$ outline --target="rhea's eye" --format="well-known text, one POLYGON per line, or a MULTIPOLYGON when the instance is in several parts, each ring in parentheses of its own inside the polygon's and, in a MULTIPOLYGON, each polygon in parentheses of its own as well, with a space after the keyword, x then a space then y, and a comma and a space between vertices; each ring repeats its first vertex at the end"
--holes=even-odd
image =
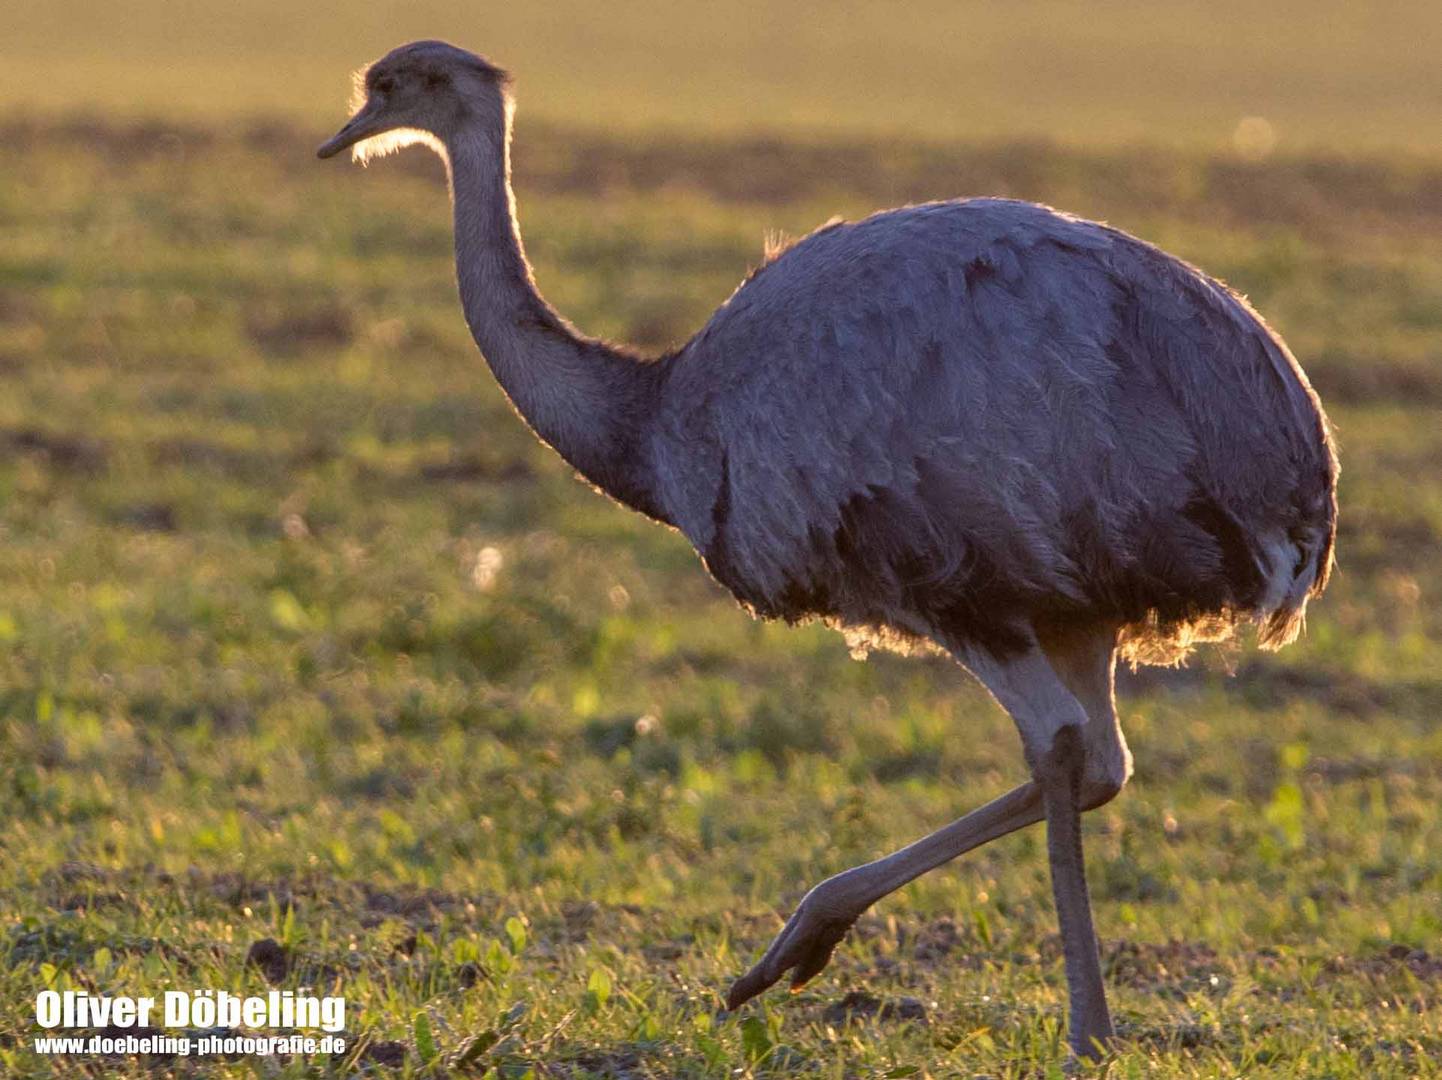
POLYGON ((394 89, 395 83, 394 78, 388 75, 384 75, 377 78, 373 84, 373 89, 383 93, 388 93, 394 89))

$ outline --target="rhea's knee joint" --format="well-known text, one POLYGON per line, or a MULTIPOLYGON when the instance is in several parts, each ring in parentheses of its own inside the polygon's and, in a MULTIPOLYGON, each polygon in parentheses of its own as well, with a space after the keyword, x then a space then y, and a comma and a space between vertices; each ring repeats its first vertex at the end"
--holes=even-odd
POLYGON ((1084 811, 1094 809, 1112 800, 1124 787, 1131 773, 1131 756, 1122 743, 1087 742, 1088 729, 1070 724, 1059 728, 1053 736, 1051 746, 1029 758, 1034 780, 1043 787, 1052 786, 1072 787, 1075 791, 1079 809, 1084 811))
POLYGON ((1117 731, 1115 740, 1102 743, 1095 742, 1088 746, 1079 796, 1080 807, 1084 810, 1091 810, 1108 802, 1117 796, 1126 784, 1132 772, 1132 760, 1130 752, 1117 731))
POLYGON ((1125 785, 1127 777, 1123 774, 1099 773, 1094 774, 1089 772, 1083 776, 1079 794, 1079 808, 1084 811, 1094 809, 1110 801, 1117 796, 1125 785))

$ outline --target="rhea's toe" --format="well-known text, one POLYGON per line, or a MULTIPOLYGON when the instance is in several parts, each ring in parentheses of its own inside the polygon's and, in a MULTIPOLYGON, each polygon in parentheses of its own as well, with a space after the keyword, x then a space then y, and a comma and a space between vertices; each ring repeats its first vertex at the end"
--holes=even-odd
POLYGON ((726 999, 726 1008, 732 1012, 758 995, 775 982, 776 977, 766 978, 761 965, 757 965, 739 979, 731 986, 726 999))

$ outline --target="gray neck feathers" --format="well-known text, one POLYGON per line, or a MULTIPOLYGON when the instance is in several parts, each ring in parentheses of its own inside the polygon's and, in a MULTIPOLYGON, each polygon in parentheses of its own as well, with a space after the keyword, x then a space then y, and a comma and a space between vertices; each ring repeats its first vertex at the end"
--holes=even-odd
POLYGON ((488 123, 477 118, 463 126, 445 145, 454 207, 456 259, 461 300, 468 326, 488 365, 518 412, 538 435, 592 483, 629 506, 664 520, 654 497, 653 469, 649 454, 648 423, 654 415, 667 367, 664 361, 650 362, 578 333, 538 293, 521 241, 510 182, 509 116, 488 123))

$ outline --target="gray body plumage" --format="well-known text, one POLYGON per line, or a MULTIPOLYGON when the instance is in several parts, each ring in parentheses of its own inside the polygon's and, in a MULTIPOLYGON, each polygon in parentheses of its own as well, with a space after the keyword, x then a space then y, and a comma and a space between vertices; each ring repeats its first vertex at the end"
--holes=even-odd
POLYGON ((660 501, 724 586, 763 616, 830 618, 863 641, 1008 649, 1032 620, 1112 615, 1127 625, 1126 646, 1135 660, 1173 660, 1197 637, 1214 637, 1242 618, 1262 621, 1264 643, 1279 644, 1294 636, 1307 594, 1325 582, 1334 526, 1335 461, 1317 399, 1285 346, 1240 297, 1192 267, 1117 230, 1020 201, 980 199, 903 208, 814 232, 753 274, 670 364, 651 436, 660 501))

